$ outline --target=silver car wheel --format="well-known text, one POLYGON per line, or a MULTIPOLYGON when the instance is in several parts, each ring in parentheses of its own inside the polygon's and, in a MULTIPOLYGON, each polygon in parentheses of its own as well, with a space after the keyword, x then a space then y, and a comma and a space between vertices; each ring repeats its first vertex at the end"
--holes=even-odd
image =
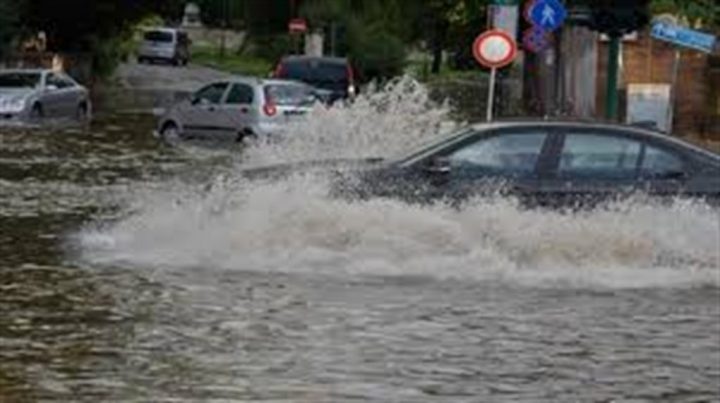
POLYGON ((83 122, 87 121, 89 117, 89 113, 87 105, 83 103, 78 106, 76 113, 76 119, 81 122, 83 122))
POLYGON ((34 104, 30 112, 30 120, 34 122, 36 122, 40 120, 44 117, 44 112, 41 104, 34 104))
POLYGON ((169 123, 164 125, 160 133, 163 140, 167 142, 177 142, 181 140, 179 128, 173 123, 169 123))

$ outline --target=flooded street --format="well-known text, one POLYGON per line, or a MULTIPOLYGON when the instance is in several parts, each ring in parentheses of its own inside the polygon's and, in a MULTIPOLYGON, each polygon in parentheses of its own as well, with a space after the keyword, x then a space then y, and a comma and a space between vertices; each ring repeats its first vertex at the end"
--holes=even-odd
POLYGON ((662 206, 635 201, 594 212, 577 214, 521 210, 510 200, 478 201, 462 209, 441 205, 419 207, 392 200, 354 202, 329 198, 324 178, 302 175, 278 182, 246 183, 233 175, 241 166, 326 157, 391 156, 427 140, 446 123, 446 110, 425 108, 421 93, 401 100, 390 95, 384 112, 372 112, 360 102, 354 110, 326 111, 320 120, 296 128, 296 136, 284 145, 269 145, 242 153, 239 147, 173 147, 159 143, 151 134, 154 122, 150 115, 100 113, 89 129, 0 130, 0 402, 66 401, 239 402, 720 402, 720 213, 716 208, 684 201, 662 206))

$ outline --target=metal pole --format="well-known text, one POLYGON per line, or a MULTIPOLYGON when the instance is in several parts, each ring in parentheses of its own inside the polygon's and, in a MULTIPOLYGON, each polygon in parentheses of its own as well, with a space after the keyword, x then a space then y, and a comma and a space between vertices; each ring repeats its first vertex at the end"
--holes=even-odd
POLYGON ((681 59, 681 53, 679 49, 675 49, 675 54, 672 71, 672 79, 670 89, 669 101, 666 128, 667 133, 672 133, 673 129, 674 111, 676 102, 677 94, 677 90, 676 90, 679 71, 681 59))
POLYGON ((610 36, 610 40, 608 56, 608 72, 606 92, 606 103, 605 107, 606 111, 606 118, 613 121, 617 120, 618 114, 618 93, 617 89, 618 81, 619 59, 621 34, 612 33, 610 36))
POLYGON ((493 117, 494 102, 496 79, 497 69, 492 67, 491 72, 489 86, 487 105, 487 111, 486 118, 487 122, 492 121, 493 117))
POLYGON ((220 54, 221 58, 225 58, 226 48, 226 31, 228 27, 228 0, 223 0, 222 5, 222 17, 221 40, 220 54))

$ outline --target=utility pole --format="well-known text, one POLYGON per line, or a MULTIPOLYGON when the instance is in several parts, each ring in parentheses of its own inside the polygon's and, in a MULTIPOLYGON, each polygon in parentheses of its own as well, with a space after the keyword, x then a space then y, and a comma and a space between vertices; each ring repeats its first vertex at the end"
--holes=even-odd
POLYGON ((622 35, 618 33, 611 33, 609 36, 608 64, 606 94, 605 114, 607 119, 613 121, 617 120, 618 116, 618 84, 619 68, 620 42, 622 35))
POLYGON ((222 4, 221 8, 222 13, 220 49, 220 58, 224 58, 226 51, 226 31, 228 28, 228 7, 229 9, 228 0, 222 0, 222 4))

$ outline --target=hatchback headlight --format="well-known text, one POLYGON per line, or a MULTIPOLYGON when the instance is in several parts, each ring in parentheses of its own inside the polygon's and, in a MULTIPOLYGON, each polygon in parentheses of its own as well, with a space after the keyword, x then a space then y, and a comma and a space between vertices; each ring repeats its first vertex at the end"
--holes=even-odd
POLYGON ((25 109, 26 102, 26 98, 22 97, 16 97, 12 98, 0 98, 0 112, 20 112, 25 109))

